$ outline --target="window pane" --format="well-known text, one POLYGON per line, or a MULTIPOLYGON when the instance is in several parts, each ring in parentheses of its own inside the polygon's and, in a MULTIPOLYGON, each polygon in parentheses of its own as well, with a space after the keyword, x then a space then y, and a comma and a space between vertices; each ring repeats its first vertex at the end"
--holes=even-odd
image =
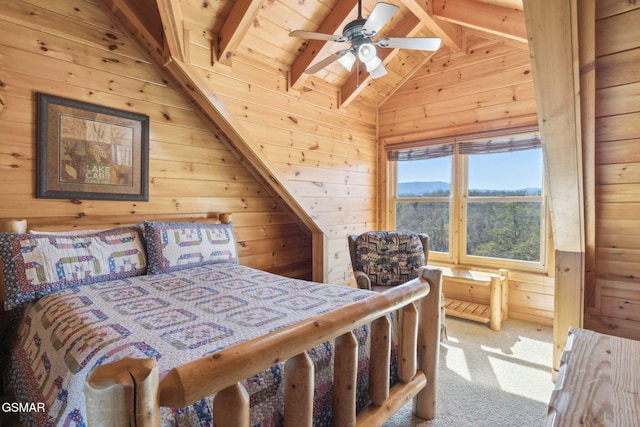
POLYGON ((468 159, 468 180, 469 196, 540 196, 542 192, 543 173, 542 162, 542 152, 540 148, 505 153, 470 155, 468 159))
POLYGON ((445 252, 449 252, 449 200, 445 202, 396 202, 396 229, 412 231, 418 233, 425 233, 429 235, 429 247, 431 251, 445 252))
POLYGON ((432 159, 397 162, 397 191, 398 197, 449 197, 450 193, 452 156, 446 156, 432 159))
POLYGON ((540 231, 542 215, 542 204, 538 202, 468 202, 467 207, 467 255, 509 259, 515 260, 539 262, 541 250, 540 245, 540 231))

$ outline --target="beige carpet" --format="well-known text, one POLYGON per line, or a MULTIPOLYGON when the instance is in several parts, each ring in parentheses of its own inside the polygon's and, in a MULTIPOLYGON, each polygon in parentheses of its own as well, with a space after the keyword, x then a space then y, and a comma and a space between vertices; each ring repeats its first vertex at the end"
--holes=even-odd
POLYGON ((447 317, 448 340, 443 342, 441 346, 436 419, 429 421, 421 420, 411 415, 411 404, 407 405, 384 425, 388 427, 425 426, 433 427, 450 426, 460 427, 469 426, 514 427, 545 426, 547 405, 553 386, 551 375, 552 357, 552 328, 516 320, 505 321, 500 332, 491 331, 487 326, 474 322, 447 317))

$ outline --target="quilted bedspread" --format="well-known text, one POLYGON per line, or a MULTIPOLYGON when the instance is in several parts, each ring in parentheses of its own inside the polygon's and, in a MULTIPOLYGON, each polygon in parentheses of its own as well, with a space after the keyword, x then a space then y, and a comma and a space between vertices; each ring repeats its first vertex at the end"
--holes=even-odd
MULTIPOLYGON (((28 425, 86 425, 86 418, 83 388, 88 373, 97 365, 127 357, 153 357, 157 359, 161 376, 178 365, 302 320, 326 312, 371 295, 368 291, 291 279, 238 265, 225 263, 208 265, 171 273, 136 277, 67 289, 46 296, 28 306, 11 339, 11 354, 9 360, 9 383, 18 400, 25 402, 46 402, 47 413, 32 413, 23 421, 28 425)), ((280 425, 282 421, 282 364, 276 366, 243 382, 250 395, 252 425, 280 425)), ((331 425, 331 388, 333 343, 326 343, 308 352, 316 366, 314 420, 315 425, 331 425)), ((162 410, 163 425, 212 425, 212 401, 210 397, 188 408, 162 410)), ((359 385, 359 407, 365 406, 368 397, 366 391, 368 362, 365 357, 368 329, 363 327, 355 333, 360 342, 359 385)))

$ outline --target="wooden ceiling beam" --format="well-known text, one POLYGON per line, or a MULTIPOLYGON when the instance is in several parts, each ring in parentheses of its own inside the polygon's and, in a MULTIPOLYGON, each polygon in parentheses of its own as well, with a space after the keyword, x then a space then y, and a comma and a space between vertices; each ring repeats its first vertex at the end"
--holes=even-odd
POLYGON ((125 27, 140 43, 149 53, 156 62, 161 63, 166 62, 166 56, 163 50, 162 40, 159 40, 146 26, 139 17, 139 13, 135 9, 136 3, 131 4, 126 0, 103 0, 105 4, 112 14, 123 23, 125 27))
POLYGON ((462 28, 458 25, 443 21, 434 16, 432 4, 430 1, 406 0, 401 0, 404 5, 421 21, 423 25, 433 33, 437 37, 441 38, 444 45, 448 46, 451 52, 459 52, 463 50, 463 33, 462 28))
MULTIPOLYGON (((301 88, 306 78, 304 71, 309 67, 319 54, 327 42, 319 40, 309 40, 296 59, 291 66, 290 75, 290 87, 297 90, 301 88)), ((354 0, 339 1, 317 30, 311 30, 318 32, 328 34, 341 34, 344 26, 350 21, 349 17, 358 3, 354 0)))
MULTIPOLYGON (((359 72, 352 73, 340 90, 341 96, 341 106, 345 107, 356 98, 361 91, 366 88, 371 78, 371 76, 361 66, 359 72)), ((391 37, 414 37, 422 27, 421 21, 414 15, 410 13, 386 36, 391 37)), ((378 56, 382 61, 383 65, 387 65, 398 53, 398 49, 378 48, 378 56)))
POLYGON ((184 34, 182 12, 180 2, 169 0, 157 0, 157 5, 161 18, 164 34, 164 40, 169 51, 169 57, 172 56, 182 61, 185 61, 185 53, 184 34))
MULTIPOLYGON (((222 28, 218 37, 216 52, 217 56, 217 61, 226 65, 231 65, 231 61, 234 53, 238 47, 246 33, 254 22, 263 4, 263 0, 237 0, 234 5, 222 28)), ((171 0, 162 0, 166 2, 171 0)))
POLYGON ((512 38, 508 38, 506 37, 478 29, 471 28, 467 27, 464 32, 468 35, 472 35, 489 40, 493 40, 495 41, 514 48, 519 50, 528 51, 528 41, 524 42, 518 41, 512 38))
POLYGON ((527 42, 527 36, 524 12, 519 10, 489 4, 473 0, 433 0, 433 15, 440 20, 504 37, 521 42, 527 42))

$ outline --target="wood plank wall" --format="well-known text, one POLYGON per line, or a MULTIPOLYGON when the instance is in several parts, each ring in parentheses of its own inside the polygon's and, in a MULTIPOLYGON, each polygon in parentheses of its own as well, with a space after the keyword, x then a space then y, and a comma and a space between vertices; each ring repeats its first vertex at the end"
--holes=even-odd
POLYGON ((467 33, 465 52, 451 53, 446 47, 437 52, 429 62, 379 108, 379 138, 384 145, 454 135, 458 135, 487 130, 499 129, 537 124, 536 109, 529 56, 525 44, 519 49, 505 42, 490 40, 467 33))
POLYGON ((640 3, 609 0, 598 0, 596 4, 596 131, 596 274, 595 289, 587 289, 585 326, 597 331, 640 340, 640 216, 640 133, 640 35, 640 3))
MULTIPOLYGON (((442 49, 417 73, 379 108, 379 136, 382 147, 422 140, 506 128, 537 125, 537 116, 529 53, 525 45, 519 45, 502 41, 490 40, 468 32, 465 52, 455 53, 442 49)), ((554 313, 554 268, 549 262, 547 274, 514 271, 510 273, 509 288, 509 317, 551 325, 554 313)), ((474 302, 487 304, 489 291, 469 286, 463 289, 458 285, 451 291, 458 297, 474 302)), ((550 255, 552 246, 549 240, 547 247, 550 255)))
POLYGON ((0 17, 0 219, 25 218, 34 226, 45 224, 90 228, 138 222, 145 218, 157 220, 185 217, 195 217, 217 212, 232 212, 239 244, 240 258, 243 264, 295 277, 309 278, 311 274, 311 240, 294 220, 233 156, 227 148, 223 136, 214 132, 182 94, 174 89, 150 62, 143 50, 119 28, 119 24, 99 2, 68 0, 52 2, 45 0, 3 1, 0 17), (36 92, 43 92, 150 115, 149 202, 139 202, 47 200, 35 198, 36 138, 36 92))
POLYGON ((273 67, 279 52, 256 52, 239 49, 235 54, 230 67, 212 61, 212 40, 203 29, 189 28, 189 62, 200 71, 210 87, 252 138, 250 142, 254 150, 264 156, 280 170, 294 189, 296 195, 313 211, 316 219, 328 233, 328 283, 354 284, 347 244, 347 235, 377 229, 376 198, 377 145, 376 140, 376 109, 355 102, 346 107, 339 107, 339 93, 315 79, 313 83, 315 90, 294 90, 287 87, 287 74, 283 67, 273 67))

